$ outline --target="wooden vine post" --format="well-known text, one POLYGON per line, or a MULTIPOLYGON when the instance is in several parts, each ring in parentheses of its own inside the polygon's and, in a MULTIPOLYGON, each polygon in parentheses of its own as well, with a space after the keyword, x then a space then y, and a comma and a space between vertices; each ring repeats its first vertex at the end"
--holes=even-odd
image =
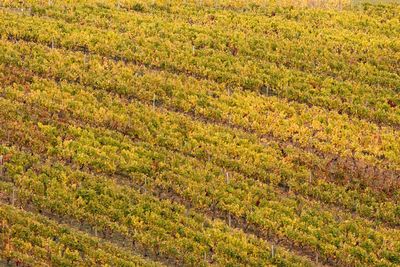
POLYGON ((3 155, 0 155, 0 177, 3 177, 3 155))
POLYGON ((15 186, 13 186, 12 193, 12 198, 11 202, 12 206, 15 206, 15 186))
POLYGON ((271 257, 274 258, 275 256, 275 247, 273 243, 271 246, 271 257))

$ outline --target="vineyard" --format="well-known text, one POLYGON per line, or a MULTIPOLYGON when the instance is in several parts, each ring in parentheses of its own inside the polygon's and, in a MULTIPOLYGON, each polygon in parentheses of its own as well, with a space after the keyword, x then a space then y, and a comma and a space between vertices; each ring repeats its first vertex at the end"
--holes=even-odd
POLYGON ((201 1, 189 0, 0 0, 0 265, 11 266, 369 266, 400 266, 400 4, 379 1, 319 0, 205 0, 201 1))

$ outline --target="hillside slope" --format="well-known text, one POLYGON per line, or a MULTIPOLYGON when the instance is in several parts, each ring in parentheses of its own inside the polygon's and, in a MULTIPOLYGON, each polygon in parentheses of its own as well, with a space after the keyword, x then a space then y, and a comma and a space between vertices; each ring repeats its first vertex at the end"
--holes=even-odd
POLYGON ((359 4, 354 1, 244 1, 108 0, 50 1, 40 0, 8 1, 2 0, 0 13, 0 263, 12 266, 208 266, 400 266, 400 4, 375 5, 359 4))

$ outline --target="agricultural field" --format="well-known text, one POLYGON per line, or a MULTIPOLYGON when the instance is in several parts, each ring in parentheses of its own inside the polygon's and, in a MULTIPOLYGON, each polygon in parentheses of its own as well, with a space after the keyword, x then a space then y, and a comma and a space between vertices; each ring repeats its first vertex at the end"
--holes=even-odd
POLYGON ((0 265, 11 266, 394 266, 400 266, 400 4, 393 1, 305 0, 202 0, 0 0, 0 265))

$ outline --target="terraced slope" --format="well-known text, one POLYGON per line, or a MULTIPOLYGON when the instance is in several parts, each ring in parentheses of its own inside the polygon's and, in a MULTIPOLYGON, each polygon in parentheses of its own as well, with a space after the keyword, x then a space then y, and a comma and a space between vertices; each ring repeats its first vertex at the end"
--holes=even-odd
POLYGON ((120 266, 175 265, 182 266, 398 266, 400 261, 400 5, 359 5, 344 1, 304 1, 275 3, 258 0, 246 1, 116 1, 107 0, 71 1, 3 1, 0 10, 0 256, 3 264, 22 266, 88 266, 99 265, 120 266))

